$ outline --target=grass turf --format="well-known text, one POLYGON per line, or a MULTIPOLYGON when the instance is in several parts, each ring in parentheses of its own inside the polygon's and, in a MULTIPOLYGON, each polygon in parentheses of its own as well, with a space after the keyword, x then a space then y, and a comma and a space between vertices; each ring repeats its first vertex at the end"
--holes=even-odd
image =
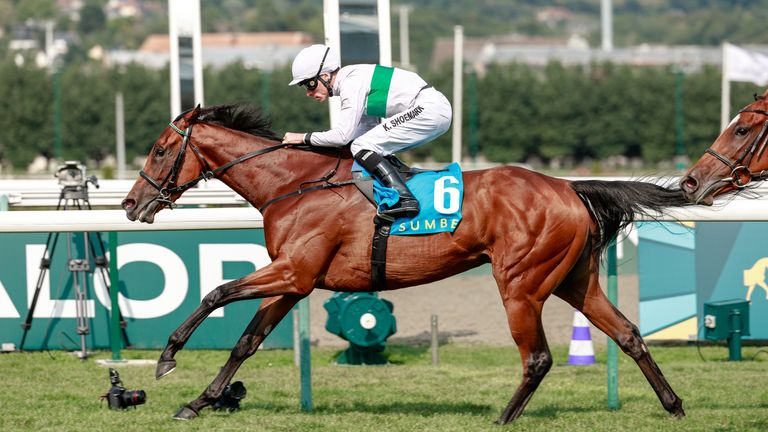
MULTIPOLYGON (((743 347, 743 362, 727 362, 727 347, 702 347, 703 362, 695 347, 651 347, 651 353, 682 400, 688 417, 678 420, 668 415, 633 361, 623 354, 619 358, 619 393, 622 406, 617 412, 607 409, 605 352, 598 349, 596 366, 566 366, 567 347, 554 347, 555 364, 533 397, 522 417, 507 427, 493 424, 520 381, 520 361, 516 348, 446 344, 440 348, 440 366, 432 367, 428 348, 389 345, 387 351, 391 365, 363 367, 337 366, 333 364, 334 349, 312 349, 313 413, 302 412, 299 407, 299 370, 293 364, 293 351, 261 351, 245 362, 234 379, 243 381, 248 391, 240 412, 228 413, 205 409, 197 419, 184 423, 170 418, 185 403, 198 396, 228 358, 226 351, 184 350, 177 355, 178 369, 158 382, 154 378, 154 366, 115 365, 127 389, 141 389, 147 392, 147 404, 123 411, 112 411, 98 397, 109 389, 108 368, 94 364, 96 359, 110 359, 110 352, 96 352, 85 362, 65 352, 8 353, 0 355, 0 431, 216 431, 239 430, 292 431, 539 431, 768 431, 768 353, 761 347, 743 347)), ((123 359, 157 359, 159 351, 123 351, 123 359)))

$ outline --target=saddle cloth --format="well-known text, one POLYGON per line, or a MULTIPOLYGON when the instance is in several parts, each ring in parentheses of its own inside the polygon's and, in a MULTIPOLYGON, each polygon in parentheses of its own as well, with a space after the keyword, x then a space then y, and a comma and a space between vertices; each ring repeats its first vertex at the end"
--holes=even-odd
MULTIPOLYGON (((418 171, 405 182, 420 204, 420 213, 412 218, 399 218, 393 222, 390 235, 413 235, 432 234, 442 232, 453 232, 459 224, 462 217, 461 213, 464 191, 462 173, 460 167, 456 162, 440 170, 434 171, 418 171)), ((373 184, 373 197, 376 205, 380 208, 393 205, 400 199, 397 190, 383 186, 379 181, 374 179, 373 184)), ((370 176, 362 167, 355 163, 352 168, 353 172, 361 172, 363 176, 370 176)))

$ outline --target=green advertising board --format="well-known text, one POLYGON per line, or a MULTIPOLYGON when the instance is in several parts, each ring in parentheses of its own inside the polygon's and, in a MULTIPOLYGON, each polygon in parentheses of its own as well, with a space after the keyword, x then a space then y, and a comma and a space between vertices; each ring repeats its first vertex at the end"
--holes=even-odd
MULTIPOLYGON (((218 230, 212 231, 120 232, 117 236, 118 289, 120 310, 126 322, 125 332, 133 348, 163 348, 170 335, 197 306, 205 295, 217 286, 250 273, 270 263, 264 243, 263 230, 218 230)), ((90 234, 88 238, 94 254, 86 254, 84 233, 61 233, 53 244, 50 268, 45 278, 38 283, 41 261, 46 248, 47 233, 29 234, 0 234, 2 244, 0 274, 0 342, 19 345, 23 334, 22 324, 27 318, 34 293, 40 285, 38 298, 23 349, 78 349, 80 337, 77 333, 76 289, 69 266, 70 260, 89 256, 89 269, 85 274, 86 314, 89 330, 86 339, 88 349, 108 349, 110 345, 109 317, 110 299, 92 255, 109 255, 108 234, 90 234)), ((232 303, 213 312, 195 332, 185 348, 232 348, 256 312, 261 300, 250 300, 232 303)), ((263 343, 264 348, 287 348, 293 345, 293 323, 289 314, 263 343)))

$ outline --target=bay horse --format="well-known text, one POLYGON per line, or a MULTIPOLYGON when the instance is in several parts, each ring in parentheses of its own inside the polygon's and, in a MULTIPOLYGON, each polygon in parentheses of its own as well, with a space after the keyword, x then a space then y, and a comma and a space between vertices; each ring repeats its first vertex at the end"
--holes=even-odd
POLYGON ((768 139, 768 90, 762 96, 755 95, 753 102, 742 108, 697 162, 687 171, 680 181, 680 186, 686 199, 697 204, 712 205, 715 197, 732 191, 740 192, 745 190, 750 183, 768 179, 768 158, 764 156, 768 139))
MULTIPOLYGON (((215 379, 200 396, 182 407, 173 418, 190 420, 218 399, 244 360, 254 354, 263 340, 296 303, 317 288, 348 292, 371 291, 371 241, 376 210, 356 188, 349 185, 352 158, 348 148, 307 148, 284 144, 269 128, 269 123, 257 108, 244 105, 226 105, 192 109, 171 122, 152 146, 143 171, 122 203, 128 219, 152 223, 157 212, 171 204, 187 189, 202 179, 217 177, 262 212, 266 245, 272 263, 253 273, 215 288, 171 335, 157 363, 156 378, 161 378, 177 367, 174 357, 198 326, 215 309, 239 300, 264 299, 215 379)), ((519 417, 553 362, 541 323, 542 306, 552 293, 582 312, 598 328, 607 334, 636 362, 667 411, 677 417, 685 416, 682 404, 656 364, 638 331, 607 299, 598 282, 600 256, 618 232, 638 214, 659 212, 666 207, 687 205, 679 190, 643 182, 558 179, 514 166, 464 172, 465 190, 461 221, 454 232, 422 236, 393 236, 389 241, 386 272, 387 290, 433 282, 490 262, 512 334, 522 359, 522 380, 496 423, 506 424, 519 417)))

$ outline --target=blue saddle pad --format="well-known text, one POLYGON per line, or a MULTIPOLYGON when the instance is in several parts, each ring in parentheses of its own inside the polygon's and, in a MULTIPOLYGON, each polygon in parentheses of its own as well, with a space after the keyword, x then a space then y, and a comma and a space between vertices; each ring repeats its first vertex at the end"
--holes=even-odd
MULTIPOLYGON (((415 218, 400 218, 395 220, 392 226, 391 235, 408 235, 431 234, 441 232, 454 232, 462 217, 461 212, 463 201, 463 181, 461 169, 457 163, 453 163, 440 171, 428 171, 417 174, 407 181, 408 187, 420 203, 420 212, 415 218)), ((400 199, 397 190, 383 186, 379 181, 374 179, 374 198, 380 209, 392 206, 400 199)), ((355 162, 352 171, 362 171, 366 177, 370 175, 355 162)))

